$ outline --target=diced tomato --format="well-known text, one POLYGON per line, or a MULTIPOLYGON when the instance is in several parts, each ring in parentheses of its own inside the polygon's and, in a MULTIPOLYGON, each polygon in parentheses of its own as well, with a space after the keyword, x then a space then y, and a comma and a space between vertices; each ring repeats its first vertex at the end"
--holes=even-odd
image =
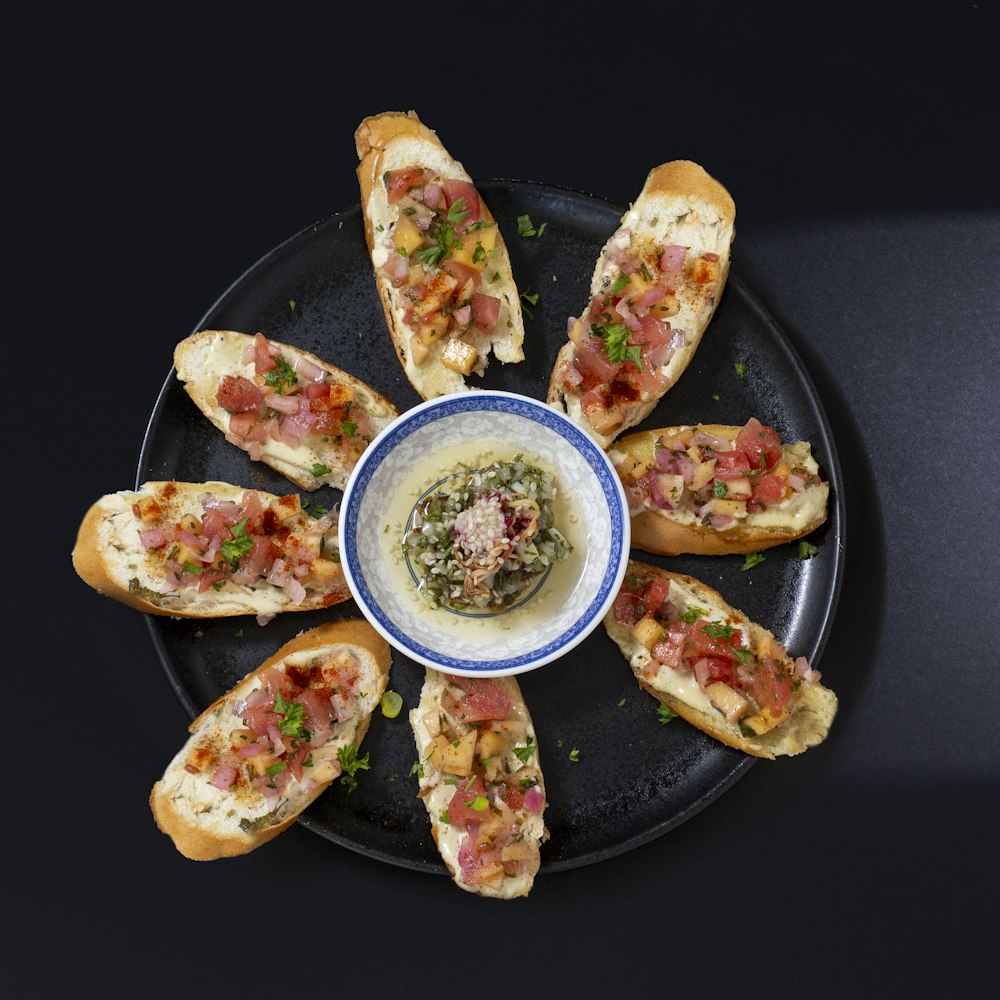
POLYGON ((681 665, 683 649, 690 627, 681 622, 674 622, 666 630, 665 638, 655 644, 651 651, 654 659, 661 663, 676 669, 681 665))
POLYGON ((738 659, 733 647, 741 648, 743 640, 742 633, 736 628, 731 628, 731 634, 714 636, 708 633, 724 629, 725 627, 716 622, 707 622, 702 620, 698 622, 692 630, 684 654, 690 658, 705 656, 719 658, 734 662, 738 659))
POLYGON ((654 576, 649 582, 643 594, 647 614, 654 615, 668 599, 670 587, 669 580, 659 576, 654 576))
POLYGON ((451 681, 466 693, 460 704, 460 721, 471 722, 490 720, 501 720, 507 718, 512 706, 511 700, 505 695, 496 682, 489 678, 475 678, 453 677, 451 681))
POLYGON ((482 333, 489 335, 494 332, 498 320, 501 302, 499 298, 476 292, 472 300, 472 324, 475 329, 482 333))
POLYGON ((447 179, 441 182, 449 211, 457 201, 462 200, 463 204, 458 210, 469 213, 455 229, 459 231, 463 231, 479 220, 481 215, 480 200, 475 187, 472 183, 460 180, 447 179))
POLYGON ((651 469, 638 479, 634 480, 630 480, 624 484, 626 495, 630 509, 634 510, 642 507, 646 499, 650 494, 651 482, 654 474, 651 469))
POLYGON ((524 804, 524 791, 514 778, 508 778, 497 786, 497 793, 504 803, 513 810, 521 809, 524 804))
POLYGON ((640 319, 640 330, 633 332, 629 341, 629 345, 639 345, 641 349, 642 369, 638 369, 632 361, 625 362, 624 369, 633 385, 641 392, 651 392, 658 388, 663 380, 659 370, 658 355, 662 355, 673 335, 672 330, 662 321, 649 315, 640 319))
POLYGON ((261 374, 271 370, 277 367, 276 361, 270 345, 266 338, 262 334, 256 333, 254 340, 254 351, 255 369, 257 374, 261 374))
POLYGON ((423 186, 424 181, 424 171, 418 167, 408 167, 387 172, 385 179, 387 190, 387 200, 390 205, 397 203, 411 188, 423 186))
POLYGON ((252 412, 237 412, 231 414, 229 424, 229 432, 234 436, 245 439, 250 439, 254 428, 258 422, 256 413, 252 412))
POLYGON ((459 295, 471 280, 474 288, 481 283, 481 276, 478 270, 452 258, 447 258, 441 266, 457 281, 455 292, 459 295))
POLYGON ((585 378, 588 374, 592 374, 598 383, 606 385, 612 382, 621 365, 610 361, 604 349, 601 338, 589 334, 582 337, 576 347, 574 364, 585 378))
POLYGON ((490 815, 488 806, 482 809, 471 808, 477 796, 486 797, 486 789, 482 776, 477 775, 473 778, 459 778, 457 787, 447 807, 449 824, 463 828, 468 823, 480 823, 490 815))
POLYGON ((792 677, 782 669, 782 663, 773 657, 767 656, 762 658, 753 675, 750 686, 750 693, 757 704, 762 708, 769 708, 773 714, 778 714, 787 703, 792 693, 792 677))
POLYGON ((731 480, 747 476, 752 468, 750 460, 744 451, 740 450, 715 452, 714 456, 716 460, 715 473, 716 478, 724 480, 731 480))
POLYGON ((786 482, 780 477, 773 474, 762 475, 753 490, 753 499, 762 504, 771 504, 780 502, 784 498, 786 491, 786 482))
POLYGON ((745 452, 752 468, 766 471, 774 467, 781 458, 782 452, 780 436, 771 428, 764 425, 755 418, 750 418, 738 434, 735 444, 736 449, 745 452))
POLYGON ((616 622, 627 625, 634 625, 642 616, 644 606, 640 597, 637 593, 627 591, 623 589, 619 592, 613 604, 613 611, 616 622))
POLYGON ((243 376, 224 375, 216 392, 216 400, 222 408, 231 413, 244 413, 256 410, 261 404, 263 400, 263 393, 257 385, 243 376))

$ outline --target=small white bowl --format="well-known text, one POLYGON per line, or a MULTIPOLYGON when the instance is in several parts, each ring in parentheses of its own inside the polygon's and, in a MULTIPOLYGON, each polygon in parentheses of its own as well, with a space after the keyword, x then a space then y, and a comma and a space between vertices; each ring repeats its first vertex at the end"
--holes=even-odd
POLYGON ((630 547, 630 519, 623 487, 605 452, 566 416, 536 399, 504 391, 477 390, 438 397, 409 409, 379 433, 360 458, 346 485, 339 517, 341 563, 350 589, 365 618, 397 649, 417 662, 460 676, 498 676, 526 672, 565 655, 596 629, 615 598, 625 573, 630 547), (403 538, 408 520, 420 496, 457 470, 461 462, 476 469, 497 459, 509 460, 517 454, 553 473, 557 489, 556 525, 574 546, 570 557, 553 565, 541 585, 517 606, 496 614, 471 614, 433 607, 417 586, 417 577, 404 554, 403 538))

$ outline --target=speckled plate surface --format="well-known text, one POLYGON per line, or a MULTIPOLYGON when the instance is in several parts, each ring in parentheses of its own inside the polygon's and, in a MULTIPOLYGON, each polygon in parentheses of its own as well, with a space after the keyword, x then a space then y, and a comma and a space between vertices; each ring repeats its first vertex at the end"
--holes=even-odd
MULTIPOLYGON (((543 847, 541 874, 591 864, 645 844, 693 816, 739 779, 755 761, 678 721, 659 725, 656 701, 638 689, 628 665, 600 627, 561 659, 518 678, 535 724, 549 799, 545 817, 551 836, 543 847)), ((801 561, 795 544, 767 550, 765 561, 743 572, 743 556, 661 558, 634 551, 634 557, 699 578, 787 643, 789 651, 818 665, 833 621, 843 568, 844 516, 840 466, 826 415, 806 369, 786 336, 734 269, 712 322, 686 372, 641 427, 703 422, 741 424, 754 415, 789 439, 807 439, 832 490, 828 522, 809 538, 821 551, 811 560, 801 561)), ((419 403, 392 350, 368 260, 359 205, 315 223, 274 249, 234 282, 195 327, 257 332, 310 351, 369 383, 404 411, 419 403)), ((595 258, 625 208, 577 191, 522 181, 481 181, 478 186, 504 233, 521 293, 538 299, 526 315, 525 362, 506 366, 494 361, 477 385, 544 398, 554 357, 565 339, 566 320, 586 306, 595 258), (540 238, 517 236, 517 217, 526 214, 545 229, 540 238)), ((403 696, 404 710, 391 721, 376 712, 362 748, 372 762, 352 794, 335 784, 299 820, 307 828, 343 847, 403 867, 444 874, 410 770, 417 753, 405 714, 418 700, 424 667, 395 652, 389 685, 403 696)), ((334 617, 361 617, 351 600, 328 611, 287 614, 260 628, 252 617, 199 622, 147 617, 151 637, 173 689, 192 718, 298 632, 334 617)), ((137 484, 148 479, 219 480, 281 494, 295 486, 228 443, 196 408, 170 370, 155 405, 140 455, 137 484)), ((311 495, 312 502, 333 508, 342 496, 327 487, 311 495)))

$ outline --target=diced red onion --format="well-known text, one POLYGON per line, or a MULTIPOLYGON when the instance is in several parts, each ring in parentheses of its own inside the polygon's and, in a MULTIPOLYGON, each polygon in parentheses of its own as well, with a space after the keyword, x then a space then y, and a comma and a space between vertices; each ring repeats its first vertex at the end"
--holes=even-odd
POLYGON ((537 786, 533 786, 525 792, 523 804, 526 810, 533 813, 537 813, 541 811, 543 803, 543 797, 540 790, 537 786))
POLYGON ((167 539, 164 530, 159 527, 152 528, 139 531, 139 536, 144 549, 148 550, 158 548, 164 545, 167 539))
POLYGON ((304 357, 299 357, 294 366, 295 373, 311 383, 321 383, 325 378, 325 371, 320 367, 315 364, 304 357))
POLYGON ((661 269, 667 272, 677 272, 683 269, 687 251, 686 247, 674 245, 669 245, 664 248, 664 252, 660 260, 660 265, 661 269))

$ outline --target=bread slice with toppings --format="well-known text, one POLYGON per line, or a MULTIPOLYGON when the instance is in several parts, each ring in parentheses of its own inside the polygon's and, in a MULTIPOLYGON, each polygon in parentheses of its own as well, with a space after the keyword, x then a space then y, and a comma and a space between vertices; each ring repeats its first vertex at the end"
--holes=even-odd
POLYGON ((282 833, 335 780, 356 770, 360 747, 373 712, 385 691, 391 659, 389 646, 365 620, 349 619, 329 622, 299 634, 205 710, 190 726, 190 736, 151 789, 150 804, 157 826, 172 839, 178 852, 193 860, 209 860, 245 854, 282 833))
POLYGON ((669 556, 684 554, 712 555, 754 552, 805 537, 826 521, 830 485, 822 480, 809 442, 783 443, 776 431, 753 417, 742 426, 708 424, 674 426, 624 435, 607 450, 623 484, 630 504, 632 546, 650 553, 669 556))
POLYGON ((590 299, 580 316, 570 322, 569 339, 555 358, 546 400, 565 412, 606 449, 616 437, 642 421, 687 368, 716 309, 728 277, 735 226, 735 205, 728 191, 698 164, 680 159, 665 163, 651 170, 640 193, 600 252, 591 281, 590 299))
POLYGON ((314 518, 302 507, 298 493, 281 496, 220 482, 149 481, 134 491, 122 491, 100 497, 82 519, 72 554, 73 565, 80 578, 97 591, 147 613, 188 618, 213 618, 244 615, 272 616, 281 612, 314 610, 348 600, 351 595, 340 565, 336 510, 314 518))
POLYGON ((468 376, 484 374, 491 354, 504 363, 522 362, 524 331, 520 298, 513 276, 508 251, 495 220, 462 164, 447 151, 435 132, 421 122, 414 111, 383 113, 363 119, 355 134, 364 231, 381 303, 393 345, 411 385, 424 400, 469 388, 468 376))
POLYGON ((810 668, 804 657, 793 658, 769 631, 729 605, 718 592, 695 579, 634 560, 630 562, 622 588, 603 624, 625 657, 641 687, 688 722, 723 743, 759 758, 797 755, 825 740, 837 710, 837 695, 820 683, 820 673, 810 668))
POLYGON ((325 484, 343 490, 352 469, 371 440, 399 414, 391 402, 360 380, 309 352, 264 337, 229 330, 202 330, 181 341, 174 350, 175 373, 196 406, 234 445, 283 475, 302 489, 312 491, 325 484))
POLYGON ((435 844, 453 880, 463 890, 484 896, 507 899, 528 895, 540 866, 540 845, 548 836, 543 819, 546 797, 534 726, 515 677, 475 678, 452 676, 427 667, 419 704, 408 714, 418 751, 420 796, 428 812, 435 844))

